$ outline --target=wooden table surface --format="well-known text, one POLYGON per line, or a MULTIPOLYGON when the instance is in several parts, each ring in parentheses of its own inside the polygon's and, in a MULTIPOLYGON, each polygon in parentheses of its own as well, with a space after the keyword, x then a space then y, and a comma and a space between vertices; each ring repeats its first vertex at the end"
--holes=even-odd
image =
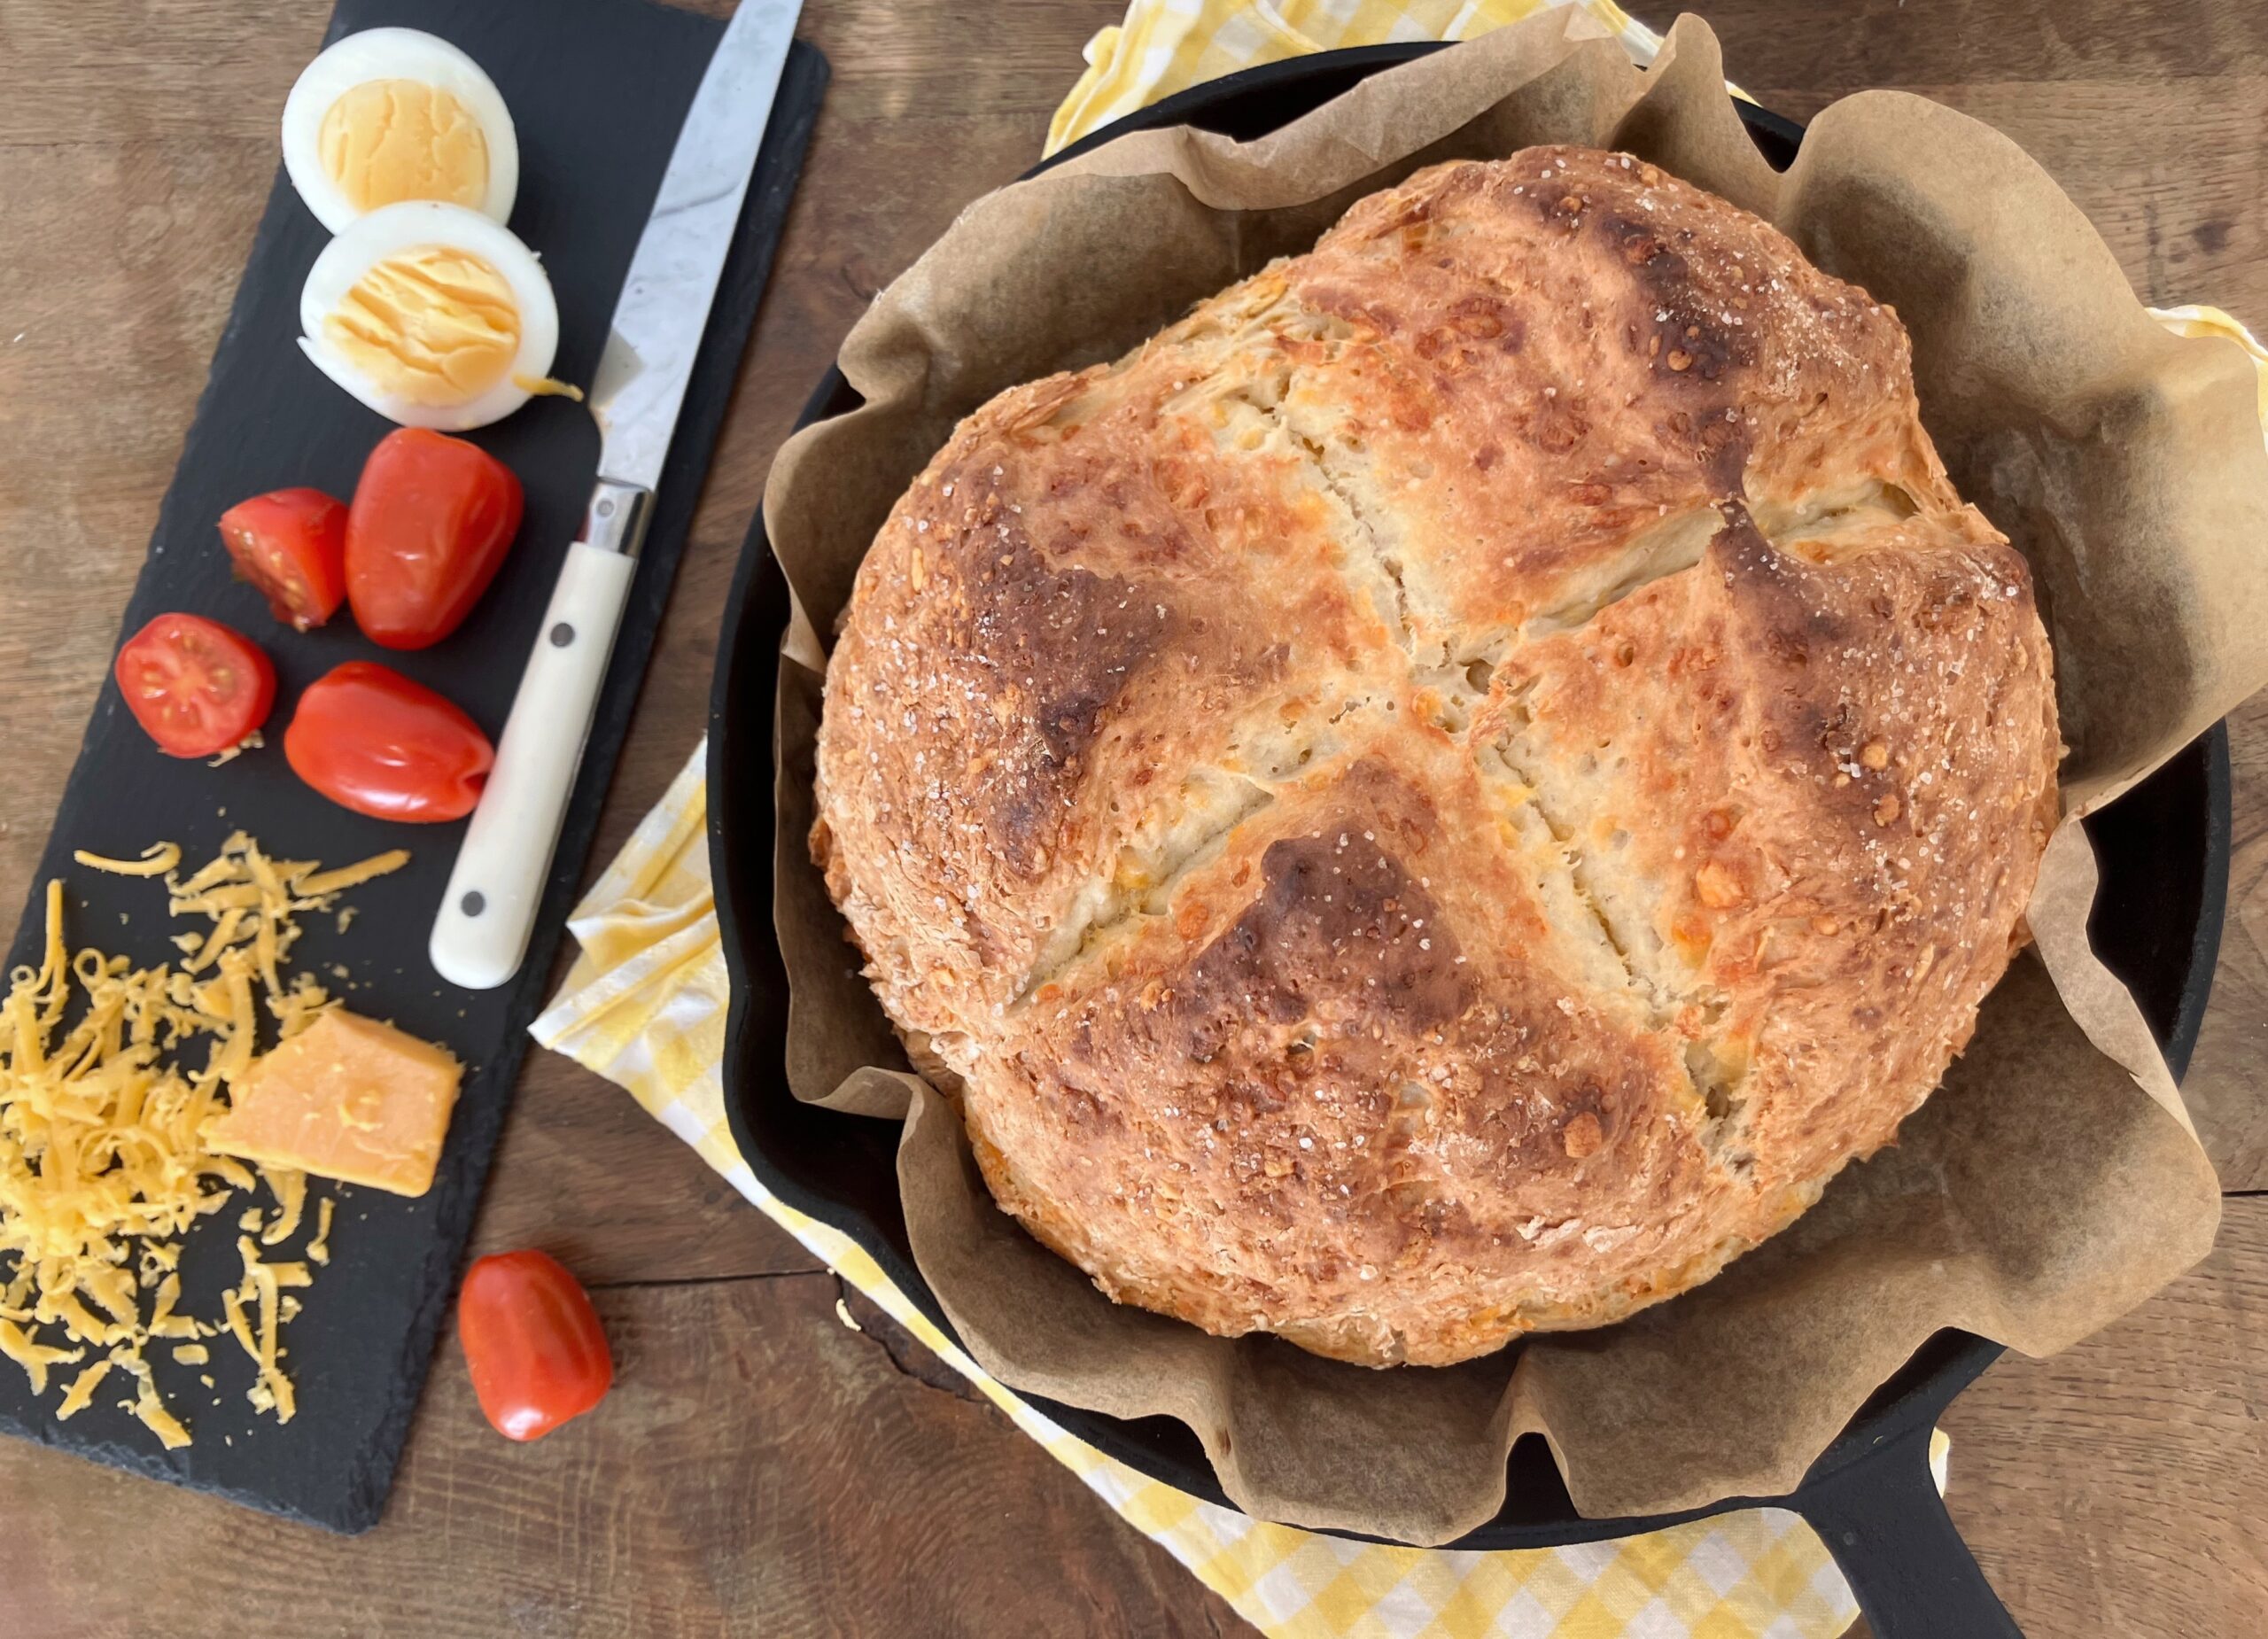
MULTIPOLYGON (((1235 1614, 855 1296, 862 1332, 837 1319, 838 1283, 610 1084, 540 1052, 528 1065, 479 1224, 476 1251, 544 1245, 593 1283, 622 1369, 606 1412, 527 1449, 495 1438, 475 1410, 454 1336, 445 1339, 385 1524, 344 1542, 12 1441, 0 1446, 1 1635, 1162 1635, 1249 1633, 1235 1614), (142 1573, 165 1565, 161 1606, 142 1573)), ((325 0, 0 0, 0 734, 12 772, 0 785, 0 905, 20 904, 274 172, 276 111, 323 28, 325 0)), ((2187 1094, 2230 1197, 2218 1248, 2202 1267, 2099 1336, 2054 1360, 1999 1364, 1954 1409, 1952 1508, 1998 1588, 2032 1635, 2229 1635, 2268 1631, 2268 1107, 2256 1091, 2268 1056, 2268 703, 2234 718, 2237 850, 2221 971, 2187 1094)), ((2218 0, 1723 0, 1711 10, 1735 78, 1794 117, 1867 86, 1908 88, 1979 115, 2023 144, 2092 215, 2146 300, 2210 300, 2268 330, 2268 5, 2218 0)), ((849 324, 969 198, 1028 167, 1090 34, 1115 18, 1115 0, 809 0, 802 31, 833 58, 834 83, 602 832, 594 870, 657 796, 700 735, 720 603, 771 454, 849 324)))

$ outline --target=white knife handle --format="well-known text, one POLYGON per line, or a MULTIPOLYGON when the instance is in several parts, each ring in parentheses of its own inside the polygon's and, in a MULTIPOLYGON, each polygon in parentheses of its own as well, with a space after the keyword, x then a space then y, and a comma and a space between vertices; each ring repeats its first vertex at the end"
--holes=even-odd
POLYGON ((568 552, 499 743, 494 764, 461 849, 431 934, 429 956, 443 979, 469 989, 492 989, 512 978, 524 959, 636 566, 634 555, 578 540, 568 552))

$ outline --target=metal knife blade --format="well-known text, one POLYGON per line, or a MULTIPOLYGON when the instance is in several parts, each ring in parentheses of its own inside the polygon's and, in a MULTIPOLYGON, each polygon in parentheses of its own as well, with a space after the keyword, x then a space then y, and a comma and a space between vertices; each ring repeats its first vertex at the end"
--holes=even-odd
POLYGON ((629 269, 587 401, 604 437, 598 474, 620 484, 650 490, 658 479, 778 87, 803 0, 741 0, 696 91, 629 269))

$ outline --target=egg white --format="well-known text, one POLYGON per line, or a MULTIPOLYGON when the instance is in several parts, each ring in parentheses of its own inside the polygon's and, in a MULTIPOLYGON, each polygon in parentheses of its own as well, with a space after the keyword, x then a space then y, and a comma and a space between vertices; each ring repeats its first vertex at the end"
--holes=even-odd
POLYGON ((386 27, 345 36, 318 55, 301 73, 287 97, 281 123, 284 166, 297 192, 324 227, 333 234, 342 232, 362 214, 330 175, 321 158, 321 130, 325 116, 339 98, 356 87, 375 81, 406 79, 446 91, 469 110, 481 129, 488 157, 487 189, 478 212, 500 223, 508 221, 516 198, 519 167, 516 129, 503 98, 487 74, 462 50, 438 36, 415 29, 386 27))
POLYGON ((485 426, 518 409, 532 394, 515 379, 534 382, 547 378, 556 350, 558 315, 550 282, 535 255, 509 229, 478 212, 438 202, 402 201, 361 216, 331 242, 315 260, 302 291, 300 348, 324 374, 365 405, 400 424, 453 431, 485 426), (398 253, 430 245, 455 249, 476 255, 493 268, 504 281, 520 314, 520 341, 513 361, 501 381, 461 405, 415 403, 386 392, 329 342, 323 322, 373 265, 398 253))

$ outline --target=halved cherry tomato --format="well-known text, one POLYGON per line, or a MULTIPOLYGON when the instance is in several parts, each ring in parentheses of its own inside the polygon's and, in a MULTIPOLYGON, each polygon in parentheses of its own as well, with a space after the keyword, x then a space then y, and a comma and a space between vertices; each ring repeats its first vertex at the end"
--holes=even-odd
POLYGON ((612 1383, 613 1365, 604 1332, 589 1297, 571 1272, 541 1251, 526 1250, 481 1257, 468 1270, 460 1296, 457 1314, 470 1374, 483 1411, 497 1431, 516 1441, 532 1441, 598 1405, 612 1383))
POLYGON ((498 571, 520 524, 524 504, 522 485, 509 469, 470 443, 428 430, 405 427, 382 439, 366 462, 350 509, 345 548, 347 595, 362 632, 383 647, 408 649, 430 646, 454 630, 472 609, 498 571))
POLYGON ((265 721, 275 700, 276 677, 272 664, 258 646, 225 625, 191 614, 175 612, 157 616, 121 648, 113 672, 127 706, 163 752, 180 757, 207 757, 241 742, 265 721))
POLYGON ((275 617, 303 632, 324 625, 346 596, 345 554, 347 508, 319 489, 289 488, 251 498, 222 513, 218 525, 238 576, 265 594, 275 617))
POLYGON ((473 811, 494 756, 490 742, 470 717, 441 695, 378 663, 354 660, 341 664, 304 690, 284 739, 287 762, 307 785, 346 808, 381 819, 421 822, 454 820, 473 811))

